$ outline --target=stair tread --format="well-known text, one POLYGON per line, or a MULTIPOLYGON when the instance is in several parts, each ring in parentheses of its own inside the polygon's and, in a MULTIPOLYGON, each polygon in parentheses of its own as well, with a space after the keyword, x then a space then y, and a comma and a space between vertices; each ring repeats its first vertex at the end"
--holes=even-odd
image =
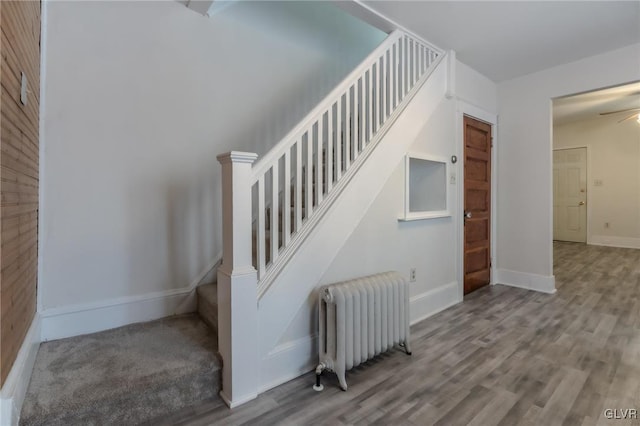
POLYGON ((20 419, 20 425, 54 424, 136 424, 154 419, 176 410, 195 405, 215 398, 220 387, 220 361, 217 354, 217 338, 195 313, 145 323, 135 324, 97 333, 42 343, 38 352, 32 376, 24 402, 20 419))

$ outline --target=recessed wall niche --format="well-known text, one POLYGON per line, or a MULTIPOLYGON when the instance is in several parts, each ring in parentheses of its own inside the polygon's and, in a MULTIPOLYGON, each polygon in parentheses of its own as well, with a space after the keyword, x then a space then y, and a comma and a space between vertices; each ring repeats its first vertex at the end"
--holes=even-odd
POLYGON ((447 179, 449 175, 448 162, 446 158, 437 157, 419 154, 410 154, 405 157, 405 195, 404 216, 399 220, 417 220, 451 216, 448 204, 448 188, 447 179))

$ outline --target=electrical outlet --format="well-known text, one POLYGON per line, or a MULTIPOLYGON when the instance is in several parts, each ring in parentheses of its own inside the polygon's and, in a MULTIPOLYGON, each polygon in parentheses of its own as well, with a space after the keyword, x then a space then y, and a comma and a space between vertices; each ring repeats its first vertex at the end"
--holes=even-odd
POLYGON ((410 282, 415 282, 416 280, 416 268, 411 268, 410 271, 410 282))

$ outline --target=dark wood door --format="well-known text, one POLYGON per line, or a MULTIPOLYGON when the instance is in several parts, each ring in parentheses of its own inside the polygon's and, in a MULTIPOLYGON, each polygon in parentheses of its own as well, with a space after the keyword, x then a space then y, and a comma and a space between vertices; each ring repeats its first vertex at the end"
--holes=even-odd
POLYGON ((490 283, 491 262, 490 254, 491 192, 491 146, 492 140, 490 124, 465 116, 464 121, 464 210, 464 294, 467 294, 490 283))

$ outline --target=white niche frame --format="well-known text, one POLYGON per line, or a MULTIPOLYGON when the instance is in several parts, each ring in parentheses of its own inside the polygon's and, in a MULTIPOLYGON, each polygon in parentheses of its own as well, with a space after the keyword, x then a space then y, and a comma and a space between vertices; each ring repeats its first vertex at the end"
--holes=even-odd
POLYGON ((410 221, 439 218, 451 217, 449 185, 450 168, 449 159, 445 157, 418 153, 408 153, 405 157, 405 167, 404 212, 399 221, 410 221), (412 162, 415 171, 423 174, 422 182, 411 182, 412 162), (424 162, 422 172, 415 167, 420 167, 420 162, 424 162), (418 197, 422 192, 426 192, 426 196, 418 197), (412 210, 412 197, 414 201, 412 210))

